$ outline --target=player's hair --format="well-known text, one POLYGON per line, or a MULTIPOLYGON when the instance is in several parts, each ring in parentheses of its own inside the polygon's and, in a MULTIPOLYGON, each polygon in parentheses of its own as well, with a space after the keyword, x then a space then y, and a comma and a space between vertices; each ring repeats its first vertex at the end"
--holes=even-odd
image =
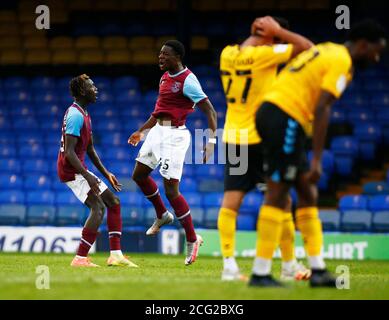
POLYGON ((363 39, 367 40, 369 42, 374 42, 372 43, 378 42, 386 38, 386 33, 384 29, 377 21, 370 19, 366 19, 361 21, 354 24, 350 30, 348 34, 347 39, 351 41, 355 41, 363 39))
POLYGON ((165 42, 164 45, 167 46, 171 47, 177 55, 179 55, 182 61, 185 55, 185 48, 184 46, 180 41, 176 40, 169 40, 165 42))
POLYGON ((81 94, 81 90, 85 88, 85 84, 86 80, 89 80, 90 78, 88 75, 84 74, 72 78, 69 84, 70 92, 73 97, 79 97, 81 94))
POLYGON ((282 17, 274 16, 273 17, 273 18, 281 27, 285 29, 290 30, 290 24, 288 20, 282 17))

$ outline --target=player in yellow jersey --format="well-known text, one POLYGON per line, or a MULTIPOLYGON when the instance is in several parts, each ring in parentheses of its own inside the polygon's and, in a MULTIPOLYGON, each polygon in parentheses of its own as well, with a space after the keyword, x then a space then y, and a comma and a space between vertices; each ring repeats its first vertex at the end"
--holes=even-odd
MULTIPOLYGON (((252 25, 251 36, 241 44, 229 45, 222 51, 220 59, 220 69, 227 102, 227 111, 223 137, 226 151, 226 160, 224 184, 224 197, 218 218, 218 226, 221 242, 221 249, 223 257, 223 265, 222 280, 242 280, 246 278, 240 272, 234 256, 235 245, 236 222, 239 209, 245 194, 255 188, 257 184, 264 182, 262 171, 262 156, 260 150, 260 138, 255 127, 255 114, 265 93, 269 90, 275 80, 279 66, 313 45, 309 40, 295 33, 288 31, 288 23, 285 19, 268 17, 256 19, 252 25)), ((297 263, 294 254, 294 235, 295 231, 291 211, 291 202, 285 208, 283 235, 281 244, 282 260, 282 277, 286 280, 294 279, 297 273, 308 276, 309 271, 301 264, 297 263)))
POLYGON ((305 249, 312 272, 310 283, 312 287, 336 287, 336 280, 327 270, 321 252, 323 241, 321 222, 318 216, 317 199, 318 195, 317 184, 322 170, 321 161, 332 104, 339 98, 351 80, 354 67, 378 62, 386 43, 383 29, 375 21, 367 20, 354 25, 349 34, 349 40, 343 45, 330 42, 319 44, 300 54, 287 65, 280 74, 271 90, 265 95, 264 100, 256 115, 256 125, 262 140, 264 156, 264 170, 266 174, 267 190, 264 204, 261 208, 258 224, 258 236, 256 254, 250 286, 282 286, 271 275, 271 264, 274 251, 281 239, 283 210, 287 201, 289 188, 295 186, 298 196, 296 223, 304 240, 305 249), (313 158, 309 168, 306 157, 305 142, 312 135, 313 158))

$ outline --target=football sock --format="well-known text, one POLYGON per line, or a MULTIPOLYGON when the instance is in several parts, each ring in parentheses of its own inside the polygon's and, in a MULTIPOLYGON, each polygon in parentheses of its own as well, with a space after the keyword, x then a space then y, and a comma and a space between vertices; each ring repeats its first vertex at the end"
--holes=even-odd
POLYGON ((288 212, 283 214, 282 229, 281 237, 280 241, 280 245, 282 261, 291 261, 295 259, 294 245, 295 237, 295 227, 293 221, 292 213, 288 212))
POLYGON ((80 242, 79 247, 77 251, 77 256, 83 257, 87 256, 89 251, 96 239, 97 235, 97 231, 84 227, 82 231, 82 236, 80 242))
POLYGON ((287 270, 293 269, 292 268, 296 261, 294 258, 293 260, 289 261, 284 261, 283 259, 281 268, 287 270))
POLYGON ((220 237, 222 257, 233 257, 235 250, 235 240, 236 226, 237 212, 233 210, 226 208, 222 207, 219 212, 218 219, 217 223, 220 237))
POLYGON ((161 219, 163 214, 167 211, 167 210, 160 195, 158 187, 153 179, 149 176, 147 178, 136 182, 146 197, 153 205, 155 209, 156 213, 158 219, 161 219))
POLYGON ((186 234, 186 238, 187 242, 191 242, 192 243, 196 241, 197 239, 192 220, 190 213, 190 209, 184 197, 180 194, 179 196, 174 199, 169 201, 175 212, 177 218, 181 224, 184 229, 186 234))
POLYGON ((272 259, 266 259, 258 257, 256 257, 254 261, 252 272, 256 275, 261 276, 269 275, 271 272, 272 259))
POLYGON ((280 242, 282 230, 282 224, 284 213, 284 211, 278 208, 266 205, 263 205, 261 208, 259 217, 257 223, 257 235, 256 252, 256 256, 265 259, 272 259, 275 251, 280 242))
POLYGON ((122 228, 121 209, 120 204, 118 204, 108 208, 107 213, 107 223, 109 236, 110 250, 121 250, 121 246, 120 241, 122 232, 122 228))
POLYGON ((235 272, 239 270, 239 268, 236 261, 234 257, 226 257, 223 259, 223 263, 224 269, 227 269, 233 272, 235 272))
POLYGON ((296 214, 296 218, 297 226, 301 232, 304 242, 305 248, 311 268, 318 269, 324 269, 325 265, 324 261, 321 255, 321 250, 323 243, 323 236, 321 222, 318 215, 318 208, 316 207, 297 208, 296 214))

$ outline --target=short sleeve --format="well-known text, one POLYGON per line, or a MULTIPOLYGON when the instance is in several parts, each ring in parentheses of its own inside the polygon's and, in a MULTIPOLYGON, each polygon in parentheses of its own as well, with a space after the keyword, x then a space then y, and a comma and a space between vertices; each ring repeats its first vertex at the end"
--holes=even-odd
POLYGON ((342 94, 347 87, 348 81, 349 83, 351 63, 347 59, 343 59, 338 56, 328 60, 333 60, 328 63, 329 67, 322 80, 321 89, 329 92, 335 96, 338 100, 342 94))
POLYGON ((198 80, 196 76, 192 73, 190 74, 189 74, 185 80, 183 90, 183 94, 191 100, 196 104, 207 97, 205 93, 204 93, 198 80))
POLYGON ((75 108, 71 107, 67 114, 66 121, 66 129, 65 134, 67 134, 79 137, 81 134, 81 130, 84 122, 84 118, 82 114, 75 108))
POLYGON ((277 65, 285 63, 289 61, 292 55, 293 49, 293 44, 276 44, 278 45, 266 46, 261 46, 255 47, 255 54, 256 60, 261 62, 265 65, 270 66, 277 65))

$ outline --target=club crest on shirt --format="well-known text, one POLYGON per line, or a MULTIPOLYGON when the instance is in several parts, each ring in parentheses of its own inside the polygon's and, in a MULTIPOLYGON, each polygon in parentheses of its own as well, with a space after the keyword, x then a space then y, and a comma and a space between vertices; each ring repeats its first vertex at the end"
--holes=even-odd
POLYGON ((179 92, 181 85, 181 83, 180 82, 176 82, 172 85, 171 90, 174 94, 175 93, 179 92))

